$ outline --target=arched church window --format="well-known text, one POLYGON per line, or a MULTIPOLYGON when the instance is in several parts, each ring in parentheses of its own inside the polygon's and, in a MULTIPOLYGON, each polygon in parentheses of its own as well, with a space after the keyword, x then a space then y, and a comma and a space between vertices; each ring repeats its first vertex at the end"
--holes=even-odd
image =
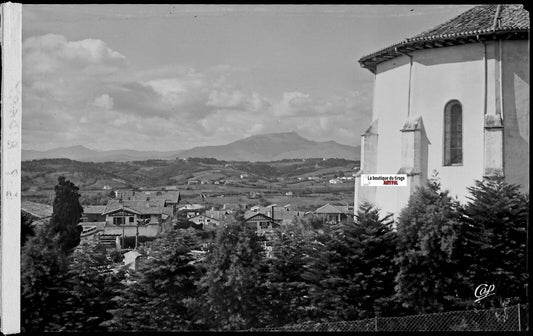
POLYGON ((452 101, 446 105, 444 116, 444 166, 457 165, 461 165, 463 162, 462 147, 462 105, 457 101, 452 101))

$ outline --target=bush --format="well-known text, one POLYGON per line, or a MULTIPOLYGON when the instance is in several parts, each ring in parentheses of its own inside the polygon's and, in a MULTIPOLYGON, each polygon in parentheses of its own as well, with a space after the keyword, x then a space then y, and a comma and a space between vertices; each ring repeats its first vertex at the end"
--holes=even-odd
MULTIPOLYGON (((126 236, 124 240, 124 248, 128 249, 132 249, 136 247, 135 246, 136 237, 132 236, 126 236)), ((156 239, 156 237, 139 236, 138 239, 138 245, 143 244, 147 242, 150 242, 156 239)), ((121 242, 122 241, 122 237, 120 237, 121 242)))

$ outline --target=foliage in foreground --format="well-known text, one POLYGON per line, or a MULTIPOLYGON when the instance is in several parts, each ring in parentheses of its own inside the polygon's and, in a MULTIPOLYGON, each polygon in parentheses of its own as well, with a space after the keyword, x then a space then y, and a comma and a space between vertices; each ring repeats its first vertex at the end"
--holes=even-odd
POLYGON ((402 210, 398 221, 399 251, 395 259, 399 269, 396 279, 396 301, 402 304, 403 314, 421 314, 448 311, 456 306, 456 299, 454 292, 460 277, 456 272, 457 259, 453 258, 460 222, 460 204, 450 197, 447 191, 442 191, 439 184, 436 180, 432 180, 427 187, 417 189, 410 198, 407 207, 402 210))
POLYGON ((488 179, 470 188, 471 201, 462 206, 435 182, 416 191, 401 214, 395 231, 389 217, 382 218, 377 210, 367 203, 360 206, 355 220, 328 226, 314 218, 296 221, 275 232, 272 240, 273 254, 267 258, 260 237, 237 216, 235 221, 219 228, 213 241, 211 235, 193 229, 172 231, 141 251, 144 255, 143 267, 126 277, 106 270, 113 264, 97 245, 83 244, 70 256, 61 246, 59 235, 51 236, 39 230, 23 246, 22 267, 23 328, 28 331, 173 331, 196 330, 241 330, 303 323, 354 320, 373 317, 438 312, 473 308, 474 288, 481 283, 496 284, 496 294, 478 304, 475 308, 500 307, 527 301, 524 288, 529 278, 525 268, 529 197, 520 193, 518 187, 507 184, 501 179, 488 179))
POLYGON ((189 307, 196 297, 196 282, 201 274, 201 269, 195 266, 196 260, 191 251, 199 248, 199 240, 194 230, 171 230, 167 236, 157 240, 148 248, 143 251, 148 258, 143 260, 140 271, 133 272, 115 300, 118 307, 114 312, 114 319, 106 324, 111 330, 146 331, 179 331, 195 329, 195 316, 189 307))

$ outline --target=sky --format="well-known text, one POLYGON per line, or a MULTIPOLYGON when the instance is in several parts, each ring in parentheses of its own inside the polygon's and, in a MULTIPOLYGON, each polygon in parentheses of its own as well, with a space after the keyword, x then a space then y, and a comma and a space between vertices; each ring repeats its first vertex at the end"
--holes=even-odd
POLYGON ((357 63, 361 57, 420 33, 448 20, 473 7, 469 5, 221 5, 23 5, 23 40, 22 149, 42 150, 79 145, 98 150, 127 149, 164 151, 186 149, 198 146, 226 144, 252 135, 293 131, 310 140, 331 141, 354 146, 360 145, 360 136, 370 124, 374 75, 357 63))

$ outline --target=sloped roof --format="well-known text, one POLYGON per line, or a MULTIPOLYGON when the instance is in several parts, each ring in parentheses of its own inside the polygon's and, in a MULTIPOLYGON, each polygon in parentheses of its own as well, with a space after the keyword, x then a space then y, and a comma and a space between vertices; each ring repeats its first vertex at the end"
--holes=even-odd
POLYGON ((460 44, 475 43, 481 40, 496 37, 510 39, 528 39, 530 26, 529 19, 529 12, 523 8, 523 5, 479 5, 446 22, 426 31, 400 42, 363 57, 359 61, 361 66, 375 73, 376 65, 399 56, 403 53, 417 50, 450 46, 460 44))
POLYGON ((105 212, 106 206, 104 205, 90 205, 88 206, 83 206, 83 210, 84 214, 99 214, 97 215, 103 214, 104 210, 105 212))
POLYGON ((157 190, 153 191, 145 191, 135 192, 131 197, 132 200, 157 200, 162 199, 169 203, 179 203, 180 199, 180 192, 178 191, 170 190, 166 191, 157 190))
POLYGON ((49 205, 45 204, 28 201, 21 201, 21 210, 39 219, 48 218, 46 217, 51 217, 51 216, 53 212, 53 207, 49 205))
POLYGON ((299 217, 304 216, 305 212, 301 211, 289 210, 282 210, 278 212, 276 210, 275 213, 275 217, 273 217, 277 220, 293 220, 295 216, 296 217, 299 217))
POLYGON ((248 212, 245 212, 244 217, 245 221, 249 221, 251 219, 255 217, 261 217, 266 219, 269 220, 273 221, 273 219, 271 217, 261 213, 250 212, 246 211, 248 212))
POLYGON ((334 206, 330 204, 327 204, 315 210, 315 213, 320 214, 345 214, 349 212, 349 207, 347 206, 334 206))
POLYGON ((136 200, 123 200, 122 204, 117 200, 110 200, 107 205, 103 213, 106 214, 114 212, 118 210, 124 209, 139 214, 163 214, 164 204, 165 201, 161 199, 161 200, 140 201, 136 200))

